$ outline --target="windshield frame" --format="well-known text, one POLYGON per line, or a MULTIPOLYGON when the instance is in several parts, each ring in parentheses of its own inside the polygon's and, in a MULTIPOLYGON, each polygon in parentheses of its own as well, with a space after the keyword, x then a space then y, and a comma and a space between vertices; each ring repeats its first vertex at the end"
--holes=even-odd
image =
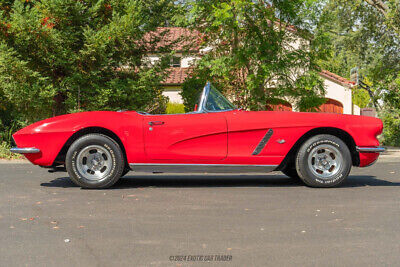
POLYGON ((204 88, 200 99, 198 111, 200 113, 222 112, 223 112, 235 110, 238 109, 216 89, 214 87, 214 90, 216 90, 231 104, 233 108, 229 109, 219 110, 208 110, 206 107, 207 102, 212 88, 211 86, 212 86, 210 82, 207 82, 207 83, 204 88))

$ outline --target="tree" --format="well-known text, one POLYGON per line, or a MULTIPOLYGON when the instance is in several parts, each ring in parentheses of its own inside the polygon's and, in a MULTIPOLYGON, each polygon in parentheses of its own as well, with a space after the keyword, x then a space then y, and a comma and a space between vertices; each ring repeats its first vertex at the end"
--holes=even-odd
POLYGON ((65 0, 17 1, 3 1, 0 7, 0 85, 1 94, 21 112, 23 119, 30 122, 45 117, 81 110, 150 109, 163 101, 160 83, 167 73, 168 57, 172 46, 158 47, 159 42, 165 33, 159 31, 157 35, 148 34, 156 31, 159 26, 163 26, 174 15, 174 2, 170 0, 149 1, 143 0, 89 0, 85 1, 65 0), (166 55, 154 66, 145 61, 147 52, 157 49, 166 55))
MULTIPOLYGON (((362 78, 371 88, 371 93, 375 102, 383 103, 383 105, 377 105, 379 115, 384 123, 384 143, 388 145, 400 145, 400 137, 398 133, 400 128, 400 104, 397 100, 400 93, 399 87, 400 67, 400 36, 398 28, 400 24, 400 4, 399 0, 382 1, 378 0, 358 0, 354 1, 338 0, 328 0, 321 11, 316 27, 315 35, 326 36, 326 45, 331 51, 331 57, 319 62, 324 68, 347 77, 353 67, 359 67, 362 78)), ((374 106, 371 99, 368 106, 374 106)))
MULTIPOLYGON (((285 99, 289 99, 296 104, 300 110, 308 110, 317 107, 323 103, 324 88, 318 74, 319 69, 315 61, 321 56, 320 51, 316 50, 319 39, 314 39, 308 31, 302 29, 305 23, 301 16, 305 14, 304 9, 308 8, 306 1, 301 0, 289 1, 268 1, 234 0, 217 1, 197 0, 189 3, 193 9, 190 16, 192 26, 201 32, 203 39, 202 48, 212 47, 198 62, 193 74, 194 79, 201 80, 211 80, 218 88, 227 92, 238 106, 254 110, 264 110, 267 104, 278 103, 285 99)), ((190 110, 194 103, 190 103, 190 110)))
POLYGON ((400 2, 397 0, 390 0, 386 1, 378 0, 365 0, 366 2, 372 6, 384 16, 386 20, 386 24, 397 32, 397 33, 400 37, 400 2))
MULTIPOLYGON (((314 34, 328 36, 326 45, 331 51, 331 56, 328 60, 320 61, 322 67, 348 78, 351 68, 358 66, 360 70, 360 74, 367 78, 375 92, 377 97, 392 87, 389 85, 395 81, 400 71, 400 46, 398 45, 400 41, 400 37, 393 28, 387 26, 388 22, 386 18, 376 7, 366 2, 382 2, 380 1, 372 1, 359 0, 350 2, 345 0, 330 0, 325 4, 314 34)), ((396 0, 398 6, 399 4, 398 0, 396 0)))

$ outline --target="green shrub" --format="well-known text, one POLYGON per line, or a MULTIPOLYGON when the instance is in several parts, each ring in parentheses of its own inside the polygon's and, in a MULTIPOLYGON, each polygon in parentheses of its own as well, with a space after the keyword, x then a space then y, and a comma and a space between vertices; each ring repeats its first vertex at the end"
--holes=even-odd
POLYGON ((396 110, 398 111, 390 112, 385 112, 381 117, 383 121, 384 126, 383 133, 383 138, 382 142, 384 145, 391 146, 395 146, 400 147, 400 110, 396 110))
POLYGON ((12 153, 9 151, 10 147, 10 145, 5 142, 0 142, 0 159, 20 159, 23 157, 19 154, 16 154, 12 153))
POLYGON ((167 106, 166 110, 166 114, 176 114, 185 113, 185 106, 183 104, 175 103, 168 103, 167 106))
POLYGON ((361 108, 366 108, 371 101, 369 94, 367 90, 360 88, 356 88, 358 89, 353 90, 352 95, 352 100, 354 104, 361 108))
POLYGON ((201 93, 207 81, 206 79, 195 77, 190 78, 186 79, 182 86, 182 90, 180 94, 182 97, 184 103, 185 111, 188 112, 194 111, 194 108, 196 104, 198 104, 201 93))

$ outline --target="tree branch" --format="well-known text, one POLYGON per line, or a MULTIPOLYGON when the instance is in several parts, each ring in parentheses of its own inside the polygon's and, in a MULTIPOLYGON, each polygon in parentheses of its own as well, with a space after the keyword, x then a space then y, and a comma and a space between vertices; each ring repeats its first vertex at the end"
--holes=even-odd
POLYGON ((400 34, 400 27, 391 21, 394 21, 390 18, 389 9, 388 5, 387 5, 381 0, 363 0, 372 6, 377 9, 378 13, 379 12, 386 18, 387 22, 386 24, 393 29, 399 36, 400 34))
POLYGON ((365 0, 366 2, 374 7, 381 13, 386 17, 388 12, 388 6, 381 0, 365 0))

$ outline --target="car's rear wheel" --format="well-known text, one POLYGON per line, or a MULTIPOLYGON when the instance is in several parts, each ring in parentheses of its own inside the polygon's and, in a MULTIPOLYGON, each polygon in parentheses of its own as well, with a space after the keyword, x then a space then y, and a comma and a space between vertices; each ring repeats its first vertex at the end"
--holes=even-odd
POLYGON ((115 184, 122 175, 124 170, 124 158, 120 147, 115 141, 107 136, 99 134, 88 134, 76 140, 70 147, 66 156, 66 168, 72 181, 76 184, 84 188, 107 188, 115 184))
POLYGON ((323 135, 316 135, 305 142, 299 149, 296 159, 296 169, 299 176, 303 182, 312 187, 332 187, 340 185, 347 177, 351 169, 352 163, 351 155, 348 147, 342 140, 335 136, 325 134, 323 135))

